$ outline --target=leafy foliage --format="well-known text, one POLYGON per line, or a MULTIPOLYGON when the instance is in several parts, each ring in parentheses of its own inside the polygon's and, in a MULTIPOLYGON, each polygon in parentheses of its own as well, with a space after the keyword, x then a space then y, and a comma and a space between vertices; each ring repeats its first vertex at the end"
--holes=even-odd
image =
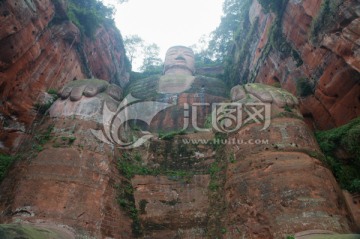
POLYGON ((131 65, 132 65, 134 59, 138 57, 136 56, 139 55, 141 50, 144 46, 144 40, 140 37, 137 35, 129 35, 124 38, 124 44, 126 51, 127 55, 131 65))
POLYGON ((150 168, 146 166, 142 165, 141 155, 132 155, 127 153, 123 153, 122 157, 118 159, 118 161, 117 166, 120 173, 126 178, 130 180, 132 178, 136 175, 165 175, 169 177, 170 178, 178 178, 187 179, 193 176, 193 173, 189 171, 175 170, 168 169, 164 168, 150 168))
POLYGON ((46 114, 48 110, 52 105, 58 98, 57 90, 53 89, 49 89, 47 93, 53 97, 46 102, 42 104, 38 103, 35 104, 34 107, 37 112, 42 115, 44 115, 46 114))
POLYGON ((283 6, 284 2, 283 0, 275 0, 277 1, 271 0, 258 0, 258 1, 262 6, 264 10, 266 13, 271 12, 278 14, 279 12, 283 10, 283 6))
POLYGON ((252 24, 250 29, 246 33, 248 34, 242 35, 245 33, 239 33, 236 35, 235 42, 233 49, 233 55, 228 58, 226 64, 225 72, 227 85, 231 86, 231 87, 237 84, 239 80, 245 83, 249 75, 249 68, 250 48, 255 36, 256 36, 258 23, 258 18, 256 21, 252 24))
POLYGON ((16 156, 8 155, 4 154, 0 154, 0 183, 4 178, 9 168, 12 164, 18 157, 16 156))
POLYGON ((326 161, 329 165, 342 187, 352 192, 360 192, 360 176, 358 172, 360 172, 360 118, 357 118, 349 123, 340 127, 331 130, 319 132, 316 133, 316 137, 319 144, 322 150, 326 156, 326 161), (341 160, 336 157, 335 153, 337 149, 342 149, 346 151, 351 157, 351 159, 345 161, 341 160))
POLYGON ((141 70, 144 72, 157 72, 160 70, 162 71, 163 66, 162 68, 163 63, 161 58, 159 57, 160 51, 160 50, 159 46, 153 43, 153 44, 146 45, 143 50, 144 58, 143 63, 141 67, 141 70))
POLYGON ((341 0, 323 0, 323 2, 320 10, 318 15, 313 19, 311 26, 310 36, 310 40, 315 46, 317 42, 322 33, 337 25, 333 23, 335 23, 338 16, 337 12, 339 7, 342 2, 341 0))
POLYGON ((209 173, 211 178, 211 181, 209 185, 209 189, 212 191, 214 191, 218 189, 220 185, 219 184, 217 178, 218 180, 219 175, 218 175, 222 170, 219 163, 218 162, 214 162, 209 169, 209 173))
POLYGON ((93 37, 97 28, 98 28, 101 23, 108 19, 112 19, 114 13, 114 9, 109 7, 104 6, 102 2, 98 0, 69 0, 68 16, 71 21, 78 26, 81 31, 88 37, 93 37))
POLYGON ((259 2, 262 6, 265 11, 270 11, 276 13, 276 19, 270 31, 269 38, 270 36, 270 43, 273 48, 279 51, 284 58, 292 56, 295 61, 298 67, 302 65, 303 63, 299 53, 297 52, 287 40, 282 31, 282 20, 284 12, 288 2, 288 0, 280 0, 275 2, 267 0, 260 0, 259 2))
MULTIPOLYGON (((68 6, 67 12, 63 14, 58 14, 54 16, 53 23, 58 23, 63 21, 68 20, 72 21, 80 30, 84 34, 88 37, 94 37, 95 32, 98 27, 103 23, 108 22, 113 22, 113 16, 115 11, 113 7, 108 7, 103 4, 101 0, 67 0, 68 6)), ((58 10, 62 8, 59 0, 53 0, 54 5, 57 10, 54 12, 58 13, 62 11, 58 10)))
POLYGON ((211 49, 209 55, 213 58, 215 58, 221 61, 225 60, 226 56, 230 52, 236 32, 245 32, 249 25, 249 19, 248 15, 250 6, 252 1, 250 0, 246 0, 242 1, 238 0, 225 0, 223 4, 223 16, 221 19, 220 25, 211 33, 211 39, 209 42, 209 49, 211 49))
POLYGON ((307 78, 300 78, 296 80, 296 84, 297 94, 302 97, 305 97, 309 95, 313 94, 314 90, 314 86, 311 83, 307 78))
POLYGON ((180 130, 178 131, 174 131, 166 133, 159 133, 159 138, 165 140, 171 140, 177 135, 185 135, 186 133, 186 131, 184 130, 180 130))
POLYGON ((126 181, 122 181, 121 185, 116 185, 117 193, 117 200, 119 205, 124 209, 127 214, 132 220, 132 231, 135 236, 141 236, 143 232, 139 218, 139 213, 136 207, 135 202, 134 194, 134 190, 130 182, 126 181))
POLYGON ((209 36, 205 35, 204 35, 198 40, 197 44, 195 44, 189 47, 194 51, 195 64, 195 68, 198 69, 203 67, 207 67, 219 65, 222 63, 219 59, 215 59, 214 56, 214 52, 209 48, 209 36))

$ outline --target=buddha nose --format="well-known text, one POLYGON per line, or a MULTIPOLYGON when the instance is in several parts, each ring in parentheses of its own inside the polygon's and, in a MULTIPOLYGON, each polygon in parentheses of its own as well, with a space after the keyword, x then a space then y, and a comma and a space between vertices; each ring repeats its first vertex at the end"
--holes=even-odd
POLYGON ((174 59, 177 60, 181 60, 185 61, 186 60, 182 54, 180 54, 174 59))

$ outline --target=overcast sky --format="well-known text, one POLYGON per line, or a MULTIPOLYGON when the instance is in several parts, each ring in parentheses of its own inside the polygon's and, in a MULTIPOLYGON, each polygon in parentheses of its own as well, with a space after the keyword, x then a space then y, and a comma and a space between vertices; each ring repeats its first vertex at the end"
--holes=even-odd
POLYGON ((110 3, 116 7, 116 12, 115 21, 117 26, 120 30, 123 37, 137 34, 148 43, 155 43, 161 48, 160 57, 164 59, 166 51, 169 47, 176 45, 181 45, 190 46, 197 43, 201 36, 205 34, 207 35, 219 25, 222 13, 222 6, 223 0, 130 0, 126 3, 120 5, 116 4, 116 0, 102 0, 106 4, 110 3))

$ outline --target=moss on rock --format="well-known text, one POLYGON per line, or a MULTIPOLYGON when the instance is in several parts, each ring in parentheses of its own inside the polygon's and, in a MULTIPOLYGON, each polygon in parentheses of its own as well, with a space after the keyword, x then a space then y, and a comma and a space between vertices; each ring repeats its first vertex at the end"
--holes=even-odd
POLYGON ((2 224, 4 225, 0 225, 0 238, 3 239, 20 239, 18 238, 25 239, 69 239, 69 235, 61 232, 50 229, 47 229, 30 225, 16 224, 2 224))

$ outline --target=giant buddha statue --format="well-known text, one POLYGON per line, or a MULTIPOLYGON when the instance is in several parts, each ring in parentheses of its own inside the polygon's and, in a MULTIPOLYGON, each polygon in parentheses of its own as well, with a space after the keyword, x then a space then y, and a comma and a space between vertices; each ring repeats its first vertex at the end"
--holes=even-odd
MULTIPOLYGON (((65 86, 50 111, 50 115, 38 129, 39 133, 46 131, 49 136, 38 152, 19 162, 12 168, 0 188, 0 230, 0 234, 7 238, 21 238, 13 235, 31 238, 90 238, 184 238, 289 238, 293 236, 297 238, 328 238, 335 233, 350 234, 352 225, 339 187, 330 171, 321 160, 322 155, 312 132, 303 121, 296 98, 284 90, 260 84, 250 84, 235 86, 228 97, 225 85, 221 79, 195 75, 194 54, 190 48, 175 45, 166 52, 163 74, 131 81, 125 90, 104 81, 94 79, 74 81, 65 86), (139 107, 129 108, 126 114, 146 114, 158 108, 147 129, 154 131, 183 129, 186 117, 196 113, 200 129, 211 112, 211 104, 225 102, 239 107, 244 112, 239 119, 245 123, 235 132, 225 132, 228 145, 215 145, 226 141, 217 141, 213 132, 190 132, 186 135, 178 135, 176 140, 164 140, 154 137, 147 146, 135 148, 128 151, 96 136, 93 132, 108 127, 107 123, 122 122, 121 117, 108 121, 104 112, 116 112, 129 102, 142 102, 139 107), (205 140, 214 144, 184 144, 195 139, 205 140), (198 111, 187 111, 186 107, 198 105, 198 111), (42 235, 30 237, 28 233, 38 233, 42 235), (264 128, 264 120, 269 122, 264 128), (262 115, 267 109, 268 115, 262 115)), ((223 116, 228 116, 234 111, 228 111, 223 116)))

